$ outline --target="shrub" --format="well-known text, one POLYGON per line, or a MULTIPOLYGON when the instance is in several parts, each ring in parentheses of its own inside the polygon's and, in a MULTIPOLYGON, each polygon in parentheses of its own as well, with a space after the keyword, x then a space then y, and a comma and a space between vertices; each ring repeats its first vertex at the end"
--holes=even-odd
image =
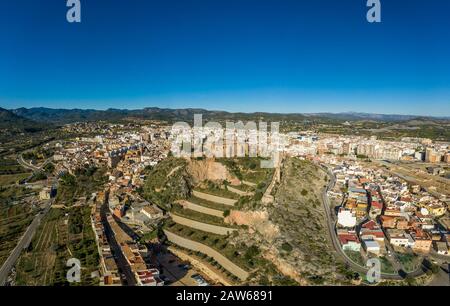
POLYGON ((226 217, 230 215, 230 210, 228 209, 223 212, 223 216, 226 217))
POLYGON ((288 242, 284 242, 281 247, 282 249, 283 250, 287 252, 291 252, 293 248, 292 247, 288 242))

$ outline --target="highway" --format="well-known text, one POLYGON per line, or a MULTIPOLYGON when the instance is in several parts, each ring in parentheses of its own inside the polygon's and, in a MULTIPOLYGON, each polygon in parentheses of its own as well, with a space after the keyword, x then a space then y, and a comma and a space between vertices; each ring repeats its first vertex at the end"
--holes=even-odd
MULTIPOLYGON (((325 166, 321 166, 329 175, 331 179, 327 187, 324 191, 322 195, 328 229, 333 246, 336 252, 352 270, 361 274, 365 274, 368 272, 369 268, 360 265, 351 260, 343 250, 339 241, 335 228, 336 228, 335 224, 331 215, 333 213, 331 207, 327 193, 330 190, 334 187, 336 180, 334 174, 325 166)), ((426 272, 426 268, 422 266, 417 269, 417 270, 407 274, 405 276, 401 276, 398 274, 391 274, 381 273, 381 278, 389 280, 403 280, 406 276, 416 277, 420 276, 426 272)))
POLYGON ((48 200, 43 211, 39 212, 35 217, 25 232, 20 239, 16 246, 11 253, 0 269, 0 286, 4 286, 8 276, 15 264, 21 253, 23 249, 26 249, 29 245, 43 217, 47 214, 50 209, 53 200, 48 200))

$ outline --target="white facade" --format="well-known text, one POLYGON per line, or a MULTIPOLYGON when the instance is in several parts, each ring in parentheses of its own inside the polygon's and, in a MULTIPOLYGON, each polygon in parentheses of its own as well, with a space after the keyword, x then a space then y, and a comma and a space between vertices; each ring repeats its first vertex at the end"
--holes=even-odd
POLYGON ((352 227, 356 226, 356 216, 352 211, 343 209, 340 209, 339 213, 338 211, 338 224, 344 227, 352 228, 352 227))

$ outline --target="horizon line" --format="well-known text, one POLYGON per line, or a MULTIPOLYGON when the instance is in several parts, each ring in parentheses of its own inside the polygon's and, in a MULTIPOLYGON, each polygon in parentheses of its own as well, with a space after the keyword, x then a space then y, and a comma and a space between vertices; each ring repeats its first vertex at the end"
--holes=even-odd
POLYGON ((76 110, 87 111, 106 111, 110 110, 125 111, 135 111, 153 108, 155 109, 168 110, 199 110, 211 112, 224 112, 232 114, 252 114, 259 113, 270 114, 293 115, 308 115, 312 116, 317 115, 331 114, 332 115, 371 115, 394 116, 401 116, 435 118, 439 118, 450 119, 450 115, 431 115, 404 113, 405 114, 397 113, 379 113, 359 111, 349 110, 344 111, 340 112, 325 111, 311 112, 282 112, 260 111, 236 111, 221 109, 211 109, 199 107, 189 107, 177 108, 154 106, 149 106, 138 108, 116 108, 112 107, 104 108, 70 108, 58 107, 58 108, 42 106, 25 107, 7 108, 3 108, 11 111, 21 109, 42 109, 61 110, 72 111, 76 110))

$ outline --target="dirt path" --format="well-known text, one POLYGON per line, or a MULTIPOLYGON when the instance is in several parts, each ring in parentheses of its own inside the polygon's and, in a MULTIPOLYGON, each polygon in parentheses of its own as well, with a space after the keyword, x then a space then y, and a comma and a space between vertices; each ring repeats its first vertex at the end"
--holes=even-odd
POLYGON ((237 201, 237 200, 226 198, 218 196, 212 195, 194 190, 193 193, 194 196, 208 201, 226 205, 230 206, 234 206, 237 201))

